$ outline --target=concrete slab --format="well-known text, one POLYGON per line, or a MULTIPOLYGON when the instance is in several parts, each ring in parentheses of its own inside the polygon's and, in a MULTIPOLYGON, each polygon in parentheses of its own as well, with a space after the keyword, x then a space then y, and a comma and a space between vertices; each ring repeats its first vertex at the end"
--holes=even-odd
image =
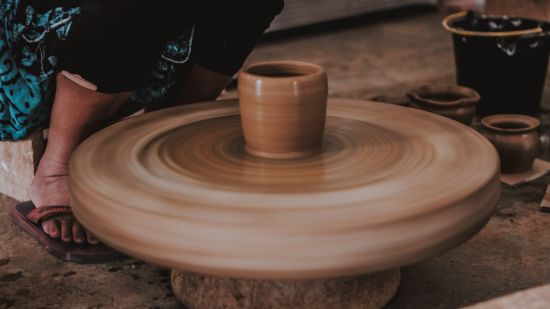
MULTIPOLYGON (((329 74, 331 96, 369 98, 381 95, 399 96, 412 87, 431 82, 452 82, 454 78, 454 67, 450 36, 440 28, 441 17, 437 12, 422 10, 410 10, 395 14, 387 14, 365 17, 365 21, 350 22, 339 28, 323 28, 315 33, 307 31, 284 38, 274 38, 258 47, 249 60, 294 59, 315 62, 324 66, 329 74)), ((401 287, 388 308, 454 308, 473 304, 519 290, 550 283, 550 214, 538 212, 538 205, 550 180, 550 175, 531 183, 512 189, 504 187, 499 209, 484 229, 476 236, 456 249, 428 260, 404 268, 401 287)), ((97 265, 81 265, 61 263, 41 250, 33 240, 8 221, 8 207, 14 200, 0 196, 0 259, 0 308, 181 308, 169 287, 169 271, 149 264, 133 260, 97 265)), ((547 79, 544 100, 545 107, 550 105, 550 79, 547 79)), ((548 148, 543 156, 549 160, 548 148)))

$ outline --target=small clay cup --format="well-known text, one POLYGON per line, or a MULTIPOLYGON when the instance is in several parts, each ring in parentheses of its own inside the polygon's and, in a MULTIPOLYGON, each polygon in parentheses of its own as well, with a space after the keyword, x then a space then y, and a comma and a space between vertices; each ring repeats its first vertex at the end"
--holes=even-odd
POLYGON ((318 151, 321 147, 325 125, 326 115, 328 86, 327 77, 323 69, 317 65, 303 62, 291 61, 274 61, 254 64, 246 67, 240 72, 238 80, 238 90, 241 119, 245 142, 245 148, 248 153, 260 157, 274 159, 288 159, 308 156, 318 151))
POLYGON ((474 90, 466 87, 451 85, 426 85, 410 90, 407 95, 413 107, 437 114, 460 122, 466 125, 470 124, 475 114, 476 106, 480 99, 480 95, 474 90))
POLYGON ((517 173, 526 171, 530 169, 538 153, 539 147, 539 135, 537 130, 540 125, 539 120, 530 116, 515 114, 499 114, 485 117, 481 119, 482 131, 481 133, 491 141, 496 148, 499 154, 501 162, 501 173, 517 173))

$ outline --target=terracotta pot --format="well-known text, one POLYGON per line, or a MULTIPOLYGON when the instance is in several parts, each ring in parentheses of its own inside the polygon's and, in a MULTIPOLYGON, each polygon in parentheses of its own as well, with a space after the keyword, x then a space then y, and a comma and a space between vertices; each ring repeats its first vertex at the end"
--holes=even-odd
POLYGON ((539 120, 530 116, 509 114, 503 114, 485 117, 481 120, 482 132, 495 146, 500 156, 501 164, 501 171, 504 173, 516 173, 525 171, 530 169, 538 152, 539 136, 537 129, 540 124, 539 120))
POLYGON ((297 158, 307 156, 320 149, 325 125, 328 87, 327 77, 323 69, 319 66, 307 63, 294 61, 276 61, 253 64, 243 69, 239 75, 238 88, 241 119, 247 152, 254 155, 267 158, 297 158))
POLYGON ((480 96, 475 90, 465 87, 449 85, 426 85, 410 90, 407 94, 412 106, 417 108, 447 117, 460 122, 469 126, 475 113, 476 103, 480 101, 480 96))

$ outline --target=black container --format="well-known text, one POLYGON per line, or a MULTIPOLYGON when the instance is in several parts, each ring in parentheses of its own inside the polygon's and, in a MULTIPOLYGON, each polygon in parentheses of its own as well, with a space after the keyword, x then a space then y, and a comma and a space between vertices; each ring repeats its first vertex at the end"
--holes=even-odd
POLYGON ((550 24, 536 20, 503 16, 491 16, 479 15, 473 12, 463 12, 446 17, 443 22, 444 27, 451 32, 453 36, 457 84, 475 89, 481 95, 481 100, 477 106, 477 114, 483 116, 495 114, 520 114, 535 115, 540 112, 540 105, 548 64, 550 48, 550 24))

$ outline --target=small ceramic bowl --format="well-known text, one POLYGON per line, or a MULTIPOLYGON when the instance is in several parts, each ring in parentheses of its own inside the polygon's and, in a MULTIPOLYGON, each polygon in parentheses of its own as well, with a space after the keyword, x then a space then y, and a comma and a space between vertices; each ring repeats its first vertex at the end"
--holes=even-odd
POLYGON ((474 90, 466 87, 451 85, 426 85, 410 90, 407 95, 413 107, 437 114, 460 122, 466 125, 470 125, 475 113, 476 104, 480 99, 479 94, 474 90))
POLYGON ((530 169, 539 151, 539 135, 537 130, 540 125, 539 120, 531 116, 512 114, 499 114, 485 117, 481 119, 482 131, 481 133, 491 141, 496 148, 499 154, 501 162, 501 173, 517 173, 526 171, 530 169))

